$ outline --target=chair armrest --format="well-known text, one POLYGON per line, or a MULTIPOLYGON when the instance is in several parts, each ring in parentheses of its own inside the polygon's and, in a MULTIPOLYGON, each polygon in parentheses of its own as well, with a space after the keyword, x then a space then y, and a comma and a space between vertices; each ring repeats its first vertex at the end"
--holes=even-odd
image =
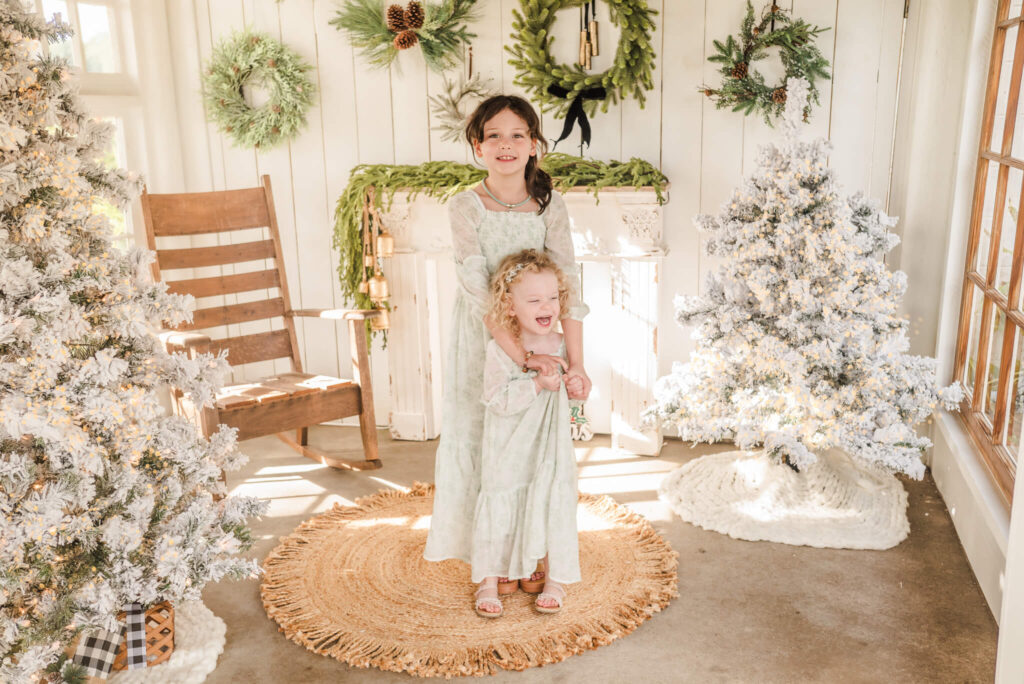
POLYGON ((189 351, 194 350, 200 352, 207 351, 212 341, 210 337, 202 333, 164 330, 159 333, 159 338, 168 352, 177 351, 189 351))
POLYGON ((365 320, 379 315, 379 310, 372 309, 368 310, 326 309, 299 309, 288 312, 293 316, 322 318, 326 319, 365 320))

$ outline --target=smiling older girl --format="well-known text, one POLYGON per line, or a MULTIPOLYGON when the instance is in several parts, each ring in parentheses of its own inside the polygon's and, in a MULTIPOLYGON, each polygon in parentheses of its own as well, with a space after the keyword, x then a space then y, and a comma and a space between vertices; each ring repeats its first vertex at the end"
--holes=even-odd
MULTIPOLYGON (((448 202, 458 283, 447 361, 441 437, 436 457, 434 509, 424 557, 433 562, 452 558, 472 561, 474 517, 481 488, 481 456, 483 440, 484 406, 482 400, 485 347, 491 338, 516 366, 546 376, 565 374, 570 399, 585 399, 592 386, 583 366, 582 320, 588 309, 579 299, 569 219, 562 196, 553 191, 550 176, 538 167, 538 157, 547 147, 541 135, 539 118, 531 105, 520 97, 502 95, 486 99, 471 115, 466 134, 475 156, 489 173, 477 187, 454 196, 448 202), (525 349, 520 339, 488 316, 490 280, 503 258, 529 248, 547 254, 568 277, 567 311, 562 311, 565 357, 525 349)), ((533 586, 544 579, 542 566, 526 580, 533 586)), ((518 582, 502 582, 502 592, 515 591, 518 582)))

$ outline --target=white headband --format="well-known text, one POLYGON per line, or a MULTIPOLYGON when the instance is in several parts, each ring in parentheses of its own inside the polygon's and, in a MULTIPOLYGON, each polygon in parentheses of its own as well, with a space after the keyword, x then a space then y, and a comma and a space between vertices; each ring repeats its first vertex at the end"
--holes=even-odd
POLYGON ((510 285, 522 270, 526 267, 526 263, 521 262, 517 264, 508 272, 504 278, 506 285, 510 285))

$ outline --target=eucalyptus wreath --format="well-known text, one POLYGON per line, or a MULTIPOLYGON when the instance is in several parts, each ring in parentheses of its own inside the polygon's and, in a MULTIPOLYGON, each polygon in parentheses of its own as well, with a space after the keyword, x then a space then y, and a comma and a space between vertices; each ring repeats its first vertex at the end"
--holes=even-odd
MULTIPOLYGON (((819 105, 819 95, 815 79, 830 79, 829 62, 813 42, 814 36, 829 29, 810 25, 800 19, 793 19, 774 2, 763 10, 760 19, 755 24, 755 10, 749 0, 746 14, 742 23, 738 42, 731 34, 724 44, 715 40, 714 45, 717 52, 707 60, 721 64, 722 83, 717 89, 704 86, 700 90, 715 102, 718 109, 729 107, 746 115, 758 110, 768 125, 783 112, 787 97, 786 82, 789 78, 801 78, 808 82, 808 99, 819 105), (763 76, 752 67, 753 62, 764 58, 772 47, 778 47, 785 74, 779 83, 766 84, 763 76)), ((804 119, 809 115, 810 105, 804 107, 804 119)))
POLYGON ((203 79, 207 117, 240 146, 269 148, 294 136, 305 124, 306 114, 313 101, 315 86, 305 73, 312 68, 293 50, 265 34, 243 30, 220 42, 214 50, 203 79), (260 107, 254 107, 246 101, 243 90, 245 86, 266 88, 270 99, 260 107))
POLYGON ((655 54, 652 44, 653 17, 657 12, 648 7, 646 0, 607 0, 611 21, 620 27, 621 35, 611 67, 602 73, 587 73, 580 64, 564 65, 554 62, 550 50, 553 39, 549 32, 558 10, 581 6, 585 0, 520 0, 520 10, 513 10, 513 45, 505 47, 514 56, 508 62, 517 69, 515 83, 526 90, 543 111, 554 111, 558 117, 565 117, 574 101, 588 91, 582 105, 588 115, 594 115, 599 101, 602 111, 607 111, 609 104, 634 96, 643 108, 646 90, 652 89, 655 54))
POLYGON ((427 67, 440 73, 456 65, 462 58, 461 47, 476 35, 468 32, 465 22, 471 20, 476 0, 443 0, 438 4, 425 4, 417 0, 410 0, 404 8, 396 3, 385 8, 382 0, 348 0, 328 23, 346 32, 354 46, 361 49, 363 55, 371 65, 387 68, 395 59, 399 51, 420 45, 427 67))
POLYGON ((490 79, 485 79, 478 73, 467 79, 462 78, 457 81, 450 81, 446 78, 443 79, 443 92, 429 98, 432 114, 437 123, 431 130, 441 131, 441 140, 455 142, 463 140, 471 107, 497 92, 490 86, 490 79))

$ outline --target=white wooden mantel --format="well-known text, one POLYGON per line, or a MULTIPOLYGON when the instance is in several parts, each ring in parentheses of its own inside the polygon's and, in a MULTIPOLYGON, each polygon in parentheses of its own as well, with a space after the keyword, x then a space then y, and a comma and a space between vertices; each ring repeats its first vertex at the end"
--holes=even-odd
MULTIPOLYGON (((657 430, 639 430, 640 414, 653 400, 652 391, 657 372, 658 303, 662 264, 665 256, 662 210, 652 189, 603 189, 598 197, 579 189, 564 194, 571 220, 576 256, 582 271, 582 297, 592 310, 584 322, 584 364, 595 386, 584 408, 595 433, 611 434, 613 446, 644 455, 658 455, 663 441, 657 430)), ((398 193, 382 219, 395 238, 395 257, 383 261, 385 273, 391 287, 391 326, 387 350, 374 352, 387 354, 391 400, 390 430, 394 439, 427 440, 440 434, 444 367, 456 283, 446 207, 435 199, 398 193)))

